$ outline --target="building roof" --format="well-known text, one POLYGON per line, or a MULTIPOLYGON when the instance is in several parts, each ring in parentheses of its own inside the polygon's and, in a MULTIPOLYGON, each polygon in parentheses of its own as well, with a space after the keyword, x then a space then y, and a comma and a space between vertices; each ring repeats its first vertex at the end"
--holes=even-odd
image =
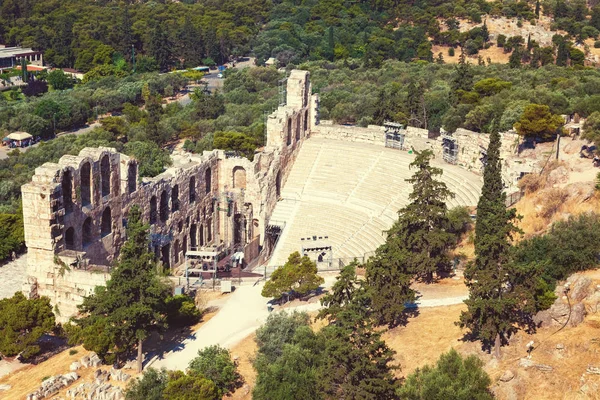
POLYGON ((33 54, 41 54, 41 52, 36 51, 30 48, 14 47, 3 47, 5 48, 0 48, 0 58, 8 58, 28 55, 33 54))
POLYGON ((8 138, 12 140, 23 140, 27 139, 32 138, 32 135, 28 133, 24 132, 14 132, 7 135, 7 139, 8 138))
MULTIPOLYGON (((27 71, 32 72, 36 72, 40 71, 48 69, 47 68, 47 67, 32 65, 27 65, 27 71)), ((14 68, 21 71, 21 66, 19 65, 14 68)))

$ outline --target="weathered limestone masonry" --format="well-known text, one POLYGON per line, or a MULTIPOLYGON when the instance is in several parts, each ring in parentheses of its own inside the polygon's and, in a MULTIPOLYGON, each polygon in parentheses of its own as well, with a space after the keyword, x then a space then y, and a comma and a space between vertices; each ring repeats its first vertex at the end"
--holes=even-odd
MULTIPOLYGON (((489 144, 489 139, 487 135, 460 128, 451 135, 457 146, 456 164, 475 173, 482 174, 483 170, 482 160, 489 144)), ((336 125, 331 121, 323 120, 312 129, 312 136, 316 136, 340 140, 368 143, 385 146, 385 126, 371 125, 367 127, 336 125)), ((514 131, 501 133, 502 144, 501 151, 501 157, 504 161, 503 178, 507 187, 512 189, 516 184, 517 180, 525 173, 531 172, 534 168, 531 160, 524 159, 517 156, 517 149, 520 142, 520 136, 514 131)), ((442 160, 444 151, 443 146, 444 134, 434 139, 429 139, 427 130, 408 126, 405 130, 404 149, 414 148, 417 150, 432 149, 437 159, 442 160)))
POLYGON ((76 156, 63 156, 58 163, 47 163, 37 168, 31 182, 22 187, 25 233, 28 250, 28 281, 22 289, 28 296, 44 295, 50 297, 60 323, 77 313, 77 305, 99 285, 103 285, 109 277, 110 267, 125 240, 125 229, 129 211, 134 204, 141 208, 144 220, 151 226, 151 246, 164 268, 173 268, 183 264, 185 251, 191 248, 215 246, 245 252, 247 262, 256 257, 264 239, 265 224, 273 210, 283 185, 303 140, 308 137, 315 122, 318 96, 312 95, 308 72, 293 70, 288 78, 287 104, 270 115, 267 126, 267 146, 256 153, 253 161, 219 150, 197 155, 182 153, 173 154, 173 166, 154 178, 139 178, 137 161, 110 148, 85 148, 76 156))

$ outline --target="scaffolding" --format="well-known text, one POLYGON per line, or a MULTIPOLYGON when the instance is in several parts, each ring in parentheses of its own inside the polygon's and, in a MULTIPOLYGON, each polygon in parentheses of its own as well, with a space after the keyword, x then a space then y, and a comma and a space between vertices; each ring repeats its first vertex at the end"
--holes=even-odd
POLYGON ((278 81, 279 97, 279 106, 285 106, 287 103, 287 98, 286 100, 287 94, 287 77, 278 81))
POLYGON ((406 130, 404 126, 401 124, 393 122, 384 122, 385 134, 385 145, 386 147, 400 150, 404 150, 405 134, 406 130))
POLYGON ((444 134, 442 137, 443 156, 443 160, 451 164, 457 164, 458 146, 457 139, 450 135, 444 134))

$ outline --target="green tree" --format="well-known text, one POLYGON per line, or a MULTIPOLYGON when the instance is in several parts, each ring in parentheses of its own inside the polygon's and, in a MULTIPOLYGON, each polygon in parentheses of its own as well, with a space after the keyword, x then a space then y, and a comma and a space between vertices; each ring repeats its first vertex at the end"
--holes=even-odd
POLYGON ((198 356, 191 361, 189 365, 188 370, 199 374, 211 380, 216 385, 219 395, 222 396, 235 390, 241 382, 241 377, 237 371, 237 367, 231 357, 229 350, 218 345, 214 345, 198 351, 198 356))
POLYGON ((527 136, 538 137, 547 140, 553 139, 557 133, 561 133, 564 122, 563 118, 559 115, 552 114, 548 105, 530 104, 525 107, 520 119, 515 125, 515 129, 520 135, 527 136))
MULTIPOLYGON (((600 111, 595 111, 587 117, 585 121, 583 127, 582 138, 588 140, 592 142, 600 149, 600 111)), ((0 252, 0 259, 2 254, 0 252)))
POLYGON ((52 331, 55 325, 55 319, 50 302, 49 298, 45 297, 34 299, 27 299, 21 292, 17 292, 11 298, 7 298, 0 300, 0 355, 4 357, 12 357, 20 354, 22 358, 26 360, 40 352, 40 348, 37 343, 41 336, 52 331))
POLYGON ((519 45, 518 47, 515 47, 509 58, 509 64, 510 68, 516 69, 521 67, 521 63, 522 51, 519 45))
POLYGON ((141 371, 143 358, 143 343, 152 331, 161 331, 165 329, 165 301, 171 289, 157 276, 154 255, 148 251, 148 226, 143 224, 139 207, 132 207, 128 214, 127 241, 122 246, 119 259, 112 271, 106 286, 97 286, 93 295, 86 297, 79 307, 83 316, 73 320, 79 329, 73 330, 73 339, 82 341, 86 349, 93 350, 109 362, 118 361, 120 356, 129 352, 137 346, 138 356, 138 370, 141 371))
POLYGON ((320 371, 320 383, 327 398, 360 399, 396 399, 395 391, 399 385, 392 372, 399 367, 392 364, 394 353, 381 338, 381 332, 376 329, 371 304, 371 289, 362 283, 353 291, 348 290, 356 280, 356 275, 352 276, 353 268, 348 268, 336 283, 337 287, 333 290, 339 294, 329 301, 330 306, 326 313, 330 323, 319 332, 325 344, 320 371))
POLYGON ((325 281, 318 274, 316 263, 312 261, 306 256, 301 257, 298 252, 294 252, 289 257, 287 262, 281 267, 275 270, 268 281, 265 284, 261 293, 263 297, 273 297, 277 300, 281 299, 285 293, 293 292, 299 295, 303 295, 315 290, 325 281))
POLYGON ((344 267, 336 279, 336 283, 332 287, 330 292, 321 299, 321 303, 324 307, 318 314, 318 318, 325 318, 335 316, 344 307, 352 301, 355 292, 359 287, 360 282, 356 275, 356 269, 359 265, 356 259, 354 261, 344 267))
POLYGON ((460 90, 467 91, 467 92, 471 90, 473 85, 473 73, 472 69, 470 65, 466 59, 466 55, 461 47, 461 53, 459 57, 459 61, 455 68, 454 75, 451 82, 451 87, 454 93, 460 90))
POLYGON ((408 376, 404 384, 398 391, 399 398, 410 400, 426 400, 433 399, 456 400, 492 400, 494 397, 489 389, 491 380, 483 368, 483 362, 473 354, 464 360, 456 350, 452 349, 448 353, 442 354, 434 367, 428 366, 418 369, 408 376))
POLYGON ((212 381, 201 375, 194 372, 186 374, 180 370, 169 373, 169 379, 163 393, 163 400, 218 400, 222 398, 216 386, 212 381))
POLYGON ((163 392, 167 385, 169 379, 168 374, 164 369, 159 371, 151 368, 145 371, 141 378, 131 380, 125 392, 125 400, 163 400, 163 392))
POLYGON ((142 177, 153 177, 163 172, 167 166, 171 165, 172 161, 167 151, 164 150, 155 143, 146 141, 133 141, 125 144, 124 149, 125 153, 135 158, 139 163, 139 175, 142 177))
POLYGON ((0 260, 7 260, 12 254, 12 252, 19 253, 25 248, 22 208, 19 207, 16 214, 0 214, 0 260))
POLYGON ((158 64, 160 71, 165 72, 169 70, 173 63, 172 54, 173 56, 173 47, 168 34, 164 31, 161 23, 157 21, 152 31, 149 44, 149 54, 158 64))
POLYGON ((478 93, 483 96, 491 96, 500 92, 503 90, 510 89, 513 83, 496 78, 486 78, 479 81, 474 84, 473 89, 478 93))
POLYGON ((47 74, 47 82, 51 85, 53 89, 58 90, 63 90, 68 89, 73 87, 74 85, 73 79, 68 75, 64 73, 62 69, 56 69, 47 74))
POLYGON ((559 66, 567 66, 569 55, 569 48, 568 43, 564 40, 563 40, 558 44, 556 60, 556 65, 559 66))
POLYGON ((454 196, 448 189, 445 183, 434 179, 443 174, 443 170, 430 166, 430 160, 433 156, 433 152, 429 150, 419 152, 415 151, 416 157, 409 167, 416 170, 412 177, 406 181, 412 185, 413 190, 409 196, 410 203, 398 212, 399 218, 387 235, 396 238, 395 242, 400 243, 408 254, 406 261, 409 271, 417 277, 428 283, 432 282, 435 273, 439 274, 448 272, 450 264, 447 252, 454 239, 453 235, 447 231, 448 222, 446 201, 454 196))
POLYGON ((290 314, 283 312, 282 313, 270 314, 265 324, 256 331, 256 336, 255 340, 258 346, 258 354, 264 356, 267 363, 273 363, 282 353, 283 345, 287 343, 292 343, 297 331, 301 327, 309 327, 310 318, 307 313, 294 312, 290 314))
POLYGON ((478 204, 475 231, 475 261, 468 264, 464 274, 470 297, 465 302, 468 308, 461 313, 459 325, 469 330, 469 337, 482 341, 482 347, 489 351, 493 346, 495 357, 500 358, 500 346, 508 344, 508 339, 521 327, 533 329, 532 314, 535 310, 534 287, 538 280, 531 271, 513 262, 511 240, 519 231, 513 222, 517 217, 515 209, 506 209, 506 198, 501 175, 500 136, 497 132, 491 132, 487 153, 487 161, 484 171, 484 183, 478 204))
POLYGON ((374 256, 369 259, 366 266, 366 277, 371 296, 371 306, 375 320, 379 324, 386 324, 392 327, 406 322, 405 303, 414 302, 416 294, 410 285, 414 276, 409 263, 410 253, 396 235, 389 235, 384 244, 377 249, 374 256))

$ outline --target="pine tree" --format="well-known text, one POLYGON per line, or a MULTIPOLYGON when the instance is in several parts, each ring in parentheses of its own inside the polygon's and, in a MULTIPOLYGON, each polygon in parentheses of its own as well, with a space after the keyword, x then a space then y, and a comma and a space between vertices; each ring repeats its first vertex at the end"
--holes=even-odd
POLYGON ((81 328, 76 339, 82 339, 86 349, 94 350, 107 361, 118 361, 120 356, 127 353, 137 346, 138 354, 138 370, 141 371, 143 354, 142 344, 152 331, 160 331, 166 329, 165 301, 170 291, 169 286, 162 282, 157 275, 154 255, 148 251, 148 226, 143 224, 140 209, 136 206, 129 211, 127 231, 127 240, 122 247, 119 259, 111 273, 111 277, 104 286, 96 287, 94 294, 85 298, 79 309, 84 316, 73 321, 81 328))
POLYGON ((487 20, 484 20, 484 21, 481 32, 481 36, 484 41, 484 43, 487 43, 489 40, 489 31, 487 27, 487 20))
POLYGON ((467 91, 471 91, 473 86, 473 79, 474 75, 470 65, 466 60, 466 56, 462 47, 461 48, 461 53, 459 57, 459 61, 455 69, 455 75, 451 83, 451 87, 454 93, 459 90, 467 91))
POLYGON ((334 62, 335 56, 335 48, 334 29, 331 25, 328 29, 328 53, 330 61, 334 62))
POLYGON ((566 40, 562 40, 559 44, 557 49, 556 64, 558 66, 567 66, 569 55, 569 48, 568 44, 566 40))
POLYGON ((518 45, 517 47, 515 47, 509 58, 509 64, 510 68, 515 69, 520 68, 521 66, 521 61, 522 53, 521 49, 518 45))
POLYGON ((521 327, 533 328, 532 315, 535 310, 534 287, 536 279, 533 272, 512 262, 511 255, 511 241, 514 235, 519 232, 513 222, 517 218, 515 209, 507 209, 505 205, 506 198, 501 177, 500 136, 495 130, 490 136, 490 141, 487 153, 487 162, 484 172, 484 183, 478 205, 475 232, 475 261, 468 265, 464 274, 470 293, 469 297, 465 302, 469 308, 462 313, 458 325, 468 328, 470 337, 482 341, 482 347, 489 352, 493 345, 496 358, 500 356, 500 346, 508 343, 508 339, 521 327))
POLYGON ((433 156, 431 149, 420 152, 415 152, 416 156, 409 168, 417 170, 407 182, 412 183, 413 190, 409 197, 410 203, 399 211, 399 218, 387 235, 397 238, 409 255, 407 261, 409 271, 413 273, 419 278, 429 283, 433 281, 434 272, 440 274, 450 269, 450 261, 447 255, 447 250, 453 242, 453 235, 445 229, 449 226, 446 201, 454 196, 443 182, 436 180, 435 177, 443 174, 443 170, 430 166, 430 160, 433 156))
POLYGON ((540 16, 540 0, 536 0, 535 13, 536 17, 539 18, 540 16))
POLYGON ((164 72, 168 71, 172 63, 172 57, 173 51, 172 44, 166 32, 163 31, 160 21, 155 26, 150 38, 149 47, 149 54, 155 59, 159 66, 161 71, 164 72))
POLYGON ((331 323, 321 330, 321 334, 324 338, 325 348, 323 352, 320 373, 322 390, 328 398, 352 399, 395 399, 398 382, 391 372, 398 368, 392 364, 394 353, 381 338, 381 333, 375 328, 372 316, 371 301, 372 297, 363 283, 355 286, 357 279, 352 265, 344 271, 344 276, 339 279, 334 290, 338 295, 330 301, 330 309, 326 312, 331 323), (355 290, 346 290, 350 285, 355 290))
POLYGON ((381 325, 386 324, 392 327, 406 322, 405 303, 415 302, 415 292, 410 286, 414 275, 410 269, 409 262, 410 254, 397 236, 388 236, 385 243, 376 250, 375 256, 369 259, 366 268, 367 283, 370 289, 372 313, 376 323, 381 325))

